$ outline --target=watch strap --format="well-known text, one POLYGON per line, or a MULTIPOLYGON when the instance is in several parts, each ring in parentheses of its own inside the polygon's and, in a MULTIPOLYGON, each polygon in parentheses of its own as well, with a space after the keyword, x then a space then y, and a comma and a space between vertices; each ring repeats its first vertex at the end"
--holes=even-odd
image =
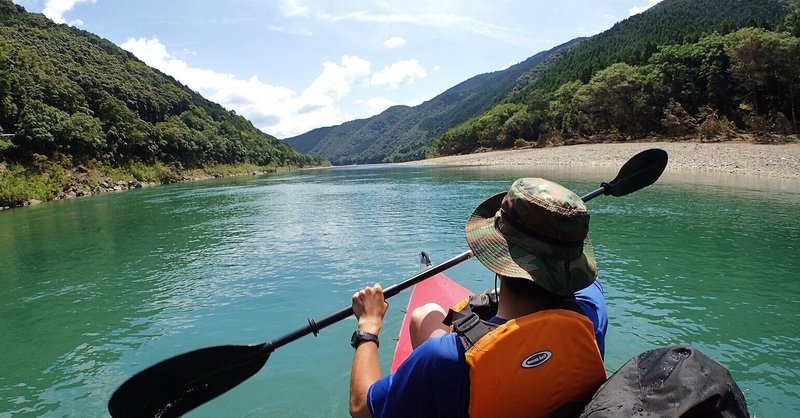
POLYGON ((379 348, 379 339, 377 335, 368 332, 360 331, 356 330, 353 334, 351 338, 351 346, 356 348, 362 343, 370 341, 374 342, 379 348))

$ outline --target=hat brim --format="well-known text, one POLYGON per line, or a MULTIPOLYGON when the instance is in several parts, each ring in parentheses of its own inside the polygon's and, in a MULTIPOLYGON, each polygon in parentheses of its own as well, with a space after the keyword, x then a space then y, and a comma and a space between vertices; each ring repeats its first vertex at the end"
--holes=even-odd
POLYGON ((596 259, 588 235, 584 243, 583 250, 578 258, 566 260, 546 255, 552 252, 550 245, 534 238, 526 239, 524 247, 507 239, 496 227, 496 217, 506 193, 501 193, 491 197, 478 206, 469 218, 466 225, 466 240, 475 257, 479 260, 490 270, 502 276, 529 279, 548 291, 560 295, 568 295, 586 287, 594 281, 597 275, 596 259))

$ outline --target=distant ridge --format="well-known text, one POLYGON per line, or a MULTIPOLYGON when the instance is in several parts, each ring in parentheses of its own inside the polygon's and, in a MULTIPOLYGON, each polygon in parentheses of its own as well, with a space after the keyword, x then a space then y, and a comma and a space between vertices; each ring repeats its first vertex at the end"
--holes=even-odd
POLYGON ((712 31, 729 32, 745 26, 773 27, 783 19, 788 10, 779 0, 665 0, 648 10, 622 21, 603 33, 584 39, 576 39, 549 51, 538 53, 524 62, 505 70, 476 76, 413 108, 396 106, 370 118, 345 123, 341 125, 317 129, 284 141, 302 152, 323 156, 335 164, 397 162, 424 158, 434 140, 463 123, 483 115, 501 103, 527 103, 541 99, 564 83, 573 80, 588 81, 592 75, 614 63, 623 62, 632 65, 644 65, 659 46, 674 44, 697 38, 712 31))
POLYGON ((533 56, 504 70, 475 76, 449 89, 432 99, 414 107, 394 106, 371 118, 356 120, 332 127, 319 128, 298 136, 285 139, 286 143, 302 152, 322 156, 335 164, 353 164, 393 162, 424 158, 427 147, 436 136, 440 135, 450 128, 477 116, 502 99, 510 92, 519 78, 525 74, 534 78, 563 56, 565 52, 584 38, 579 38, 533 56))

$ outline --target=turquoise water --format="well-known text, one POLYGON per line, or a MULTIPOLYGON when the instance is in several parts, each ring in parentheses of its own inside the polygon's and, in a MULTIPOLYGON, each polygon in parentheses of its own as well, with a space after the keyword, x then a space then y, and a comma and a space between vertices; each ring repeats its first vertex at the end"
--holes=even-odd
MULTIPOLYGON (((388 286, 416 273, 418 251, 426 250, 438 262, 464 251, 463 223, 480 200, 507 188, 514 178, 525 175, 550 177, 584 194, 616 173, 548 170, 508 171, 503 170, 385 166, 329 169, 165 186, 0 212, 0 350, 0 416, 106 416, 105 405, 113 389, 138 370, 179 353, 212 345, 257 343, 276 338, 348 304, 353 291, 378 280, 388 286)), ((748 398, 752 413, 759 417, 800 415, 800 295, 794 282, 800 269, 800 185, 794 183, 703 181, 695 185, 669 175, 655 186, 622 198, 600 197, 592 201, 592 233, 610 311, 606 364, 610 373, 639 352, 667 344, 690 343, 728 366, 748 398)), ((189 414, 198 417, 235 416, 346 417, 351 349, 348 342, 356 321, 349 319, 277 350, 260 372, 240 386, 189 414)), ((476 292, 492 286, 493 277, 473 259, 450 270, 449 275, 476 292)), ((408 294, 393 298, 382 340, 397 334, 408 294)), ((381 344, 381 362, 388 370, 393 346, 381 344)))

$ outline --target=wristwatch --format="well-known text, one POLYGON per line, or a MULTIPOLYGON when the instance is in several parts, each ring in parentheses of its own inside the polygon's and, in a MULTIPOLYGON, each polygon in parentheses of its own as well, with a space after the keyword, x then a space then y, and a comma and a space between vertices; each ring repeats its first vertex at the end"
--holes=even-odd
POLYGON ((379 340, 377 335, 367 332, 355 330, 351 337, 351 347, 357 348, 360 344, 364 342, 371 341, 375 342, 376 346, 379 346, 379 340))

